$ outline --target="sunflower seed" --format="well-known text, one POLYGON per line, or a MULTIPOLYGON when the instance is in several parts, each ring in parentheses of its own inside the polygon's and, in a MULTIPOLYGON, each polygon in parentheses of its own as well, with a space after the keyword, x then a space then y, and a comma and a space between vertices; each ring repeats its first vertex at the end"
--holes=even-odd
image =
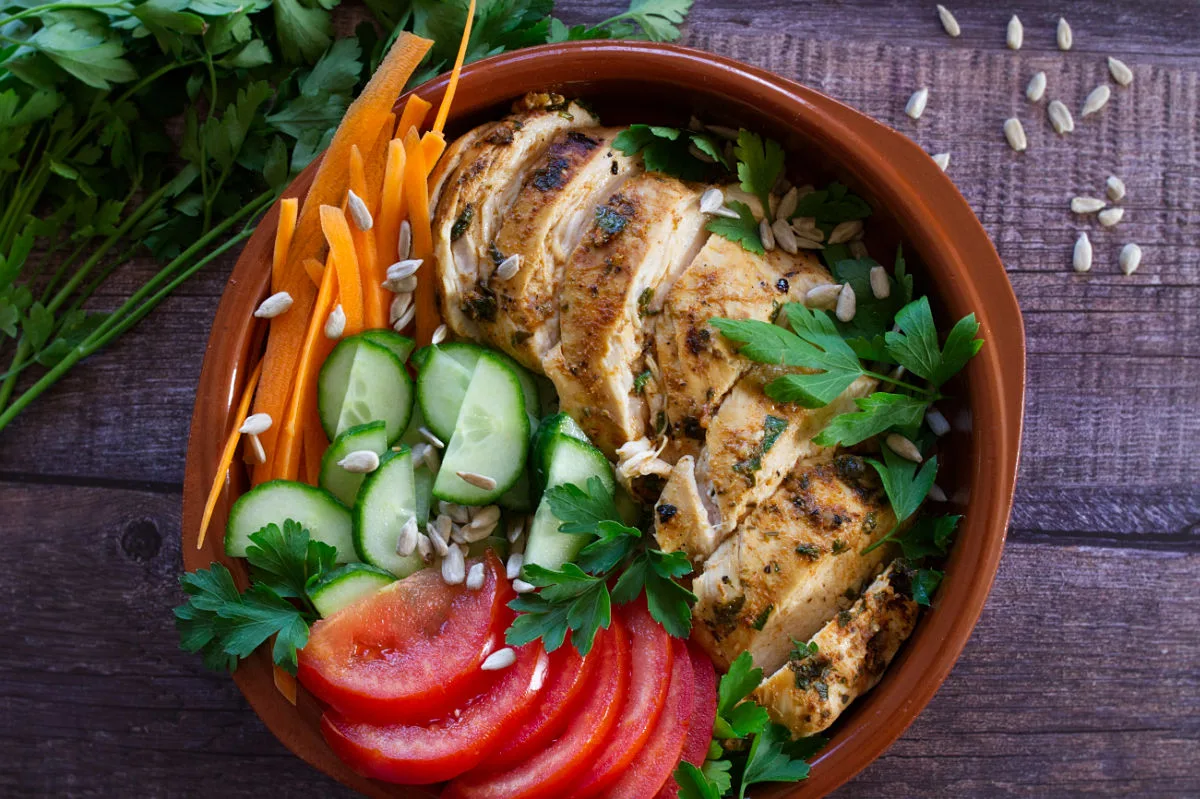
POLYGON ((1139 268, 1142 257, 1142 252, 1140 246, 1135 243, 1127 243, 1122 249, 1119 255, 1119 265, 1122 271, 1126 275, 1130 275, 1139 268))
POLYGON ((426 535, 418 534, 417 541, 417 551, 424 562, 428 564, 432 559, 432 546, 430 540, 426 535))
POLYGON ((348 454, 336 463, 347 472, 358 474, 365 474, 375 471, 379 465, 379 455, 372 450, 356 450, 348 454))
POLYGON ((844 283, 841 288, 837 300, 835 313, 837 318, 844 323, 850 322, 854 317, 856 313, 856 295, 853 288, 850 283, 844 283))
POLYGON ((524 563, 524 556, 520 553, 514 553, 508 556, 506 564, 506 575, 509 580, 514 580, 519 577, 524 563))
POLYGON ((936 484, 931 484, 928 494, 929 499, 936 502, 947 502, 947 497, 944 491, 936 484))
POLYGON ((739 213, 733 209, 725 206, 721 206, 710 213, 714 216, 717 216, 725 218, 736 219, 740 219, 739 213))
POLYGON ((928 87, 922 87, 913 93, 906 104, 905 109, 906 114, 915 120, 920 118, 926 108, 929 92, 928 87))
POLYGON ((496 651, 487 657, 480 667, 484 671, 495 671, 502 670, 509 667, 515 662, 516 656, 515 651, 511 648, 506 647, 496 651))
POLYGON ((523 516, 516 516, 509 520, 507 527, 506 536, 509 543, 515 543, 521 536, 524 531, 524 527, 525 521, 523 516))
POLYGON ((1074 123, 1073 118, 1068 108, 1061 101, 1055 100, 1048 105, 1047 112, 1055 132, 1061 134, 1073 132, 1074 128, 1074 123))
POLYGON ((1026 88, 1026 97, 1031 102, 1037 102, 1041 100, 1044 95, 1047 85, 1047 80, 1045 72, 1039 71, 1033 75, 1026 88))
POLYGON ((1078 214, 1088 214, 1095 213, 1105 208, 1106 202, 1101 199, 1083 196, 1073 197, 1069 204, 1072 212, 1078 214))
POLYGON ((412 231, 410 222, 405 220, 401 223, 398 235, 398 254, 400 259, 408 259, 411 254, 412 231))
POLYGON ((435 524, 430 523, 426 525, 427 535, 433 550, 439 557, 445 557, 448 551, 448 545, 446 539, 435 524))
POLYGON ((1023 26, 1018 17, 1014 14, 1008 22, 1006 33, 1006 42, 1009 49, 1014 50, 1020 50, 1023 43, 1023 26))
MULTIPOLYGON (((414 467, 422 465, 429 453, 434 452, 433 448, 430 444, 423 442, 419 442, 412 445, 411 452, 411 456, 414 467)), ((392 451, 396 451, 395 447, 392 451)))
POLYGON ((373 225, 373 218, 363 199, 356 194, 353 190, 349 190, 347 194, 347 208, 351 218, 360 231, 369 231, 373 225))
POLYGON ((858 237, 864 230, 863 222, 860 220, 853 220, 842 222, 833 228, 828 238, 828 244, 841 244, 858 237))
POLYGON ((849 242, 848 247, 851 255, 855 258, 861 259, 869 257, 869 253, 865 243, 859 240, 849 242))
POLYGON ((456 544, 466 544, 467 540, 464 528, 454 524, 451 531, 450 540, 456 544))
POLYGON ((266 413, 256 413, 247 417, 239 429, 240 433, 252 435, 258 435, 264 433, 270 429, 273 423, 272 417, 266 413))
POLYGON ((499 506, 489 505, 476 511, 465 529, 469 531, 468 535, 473 536, 481 532, 484 533, 479 538, 485 538, 492 533, 500 520, 501 514, 499 506))
POLYGON ((519 594, 528 593, 534 591, 536 587, 533 585, 521 579, 514 579, 512 582, 512 587, 515 592, 519 594))
POLYGON ((1111 207, 1101 211, 1098 215, 1098 219, 1101 225, 1105 227, 1112 227, 1119 223, 1123 217, 1124 211, 1124 207, 1111 207))
POLYGON ((780 200, 776 210, 776 217, 779 218, 789 219, 794 214, 799 202, 799 190, 795 187, 791 187, 783 195, 780 200))
POLYGON ((1133 81, 1134 75, 1131 69, 1122 61, 1113 57, 1108 57, 1107 61, 1110 73, 1115 81, 1122 86, 1129 86, 1133 81))
POLYGON ((447 547, 447 552, 442 561, 441 570, 443 581, 449 585, 457 585, 463 583, 465 576, 465 561, 462 549, 456 544, 452 544, 447 547))
POLYGON ((942 172, 946 171, 950 163, 951 154, 947 152, 933 155, 932 159, 942 172))
POLYGON ((257 434, 250 434, 248 438, 252 451, 255 462, 261 464, 266 462, 266 452, 257 434))
POLYGON ((1014 151, 1021 152, 1027 148, 1027 139, 1023 127, 1018 119, 1014 117, 1006 120, 1004 124, 1004 133, 1009 145, 1014 151))
POLYGON ((694 158, 706 164, 713 164, 717 162, 712 156, 702 150, 693 143, 688 145, 688 153, 694 158))
POLYGON ((440 450, 445 448, 445 443, 426 427, 422 426, 417 429, 422 437, 434 447, 440 450))
POLYGON ((468 571, 465 583, 466 587, 470 590, 478 590, 482 588, 485 580, 485 573, 482 561, 472 565, 468 571))
POLYGON ((873 266, 869 272, 869 281, 873 295, 878 299, 886 299, 890 294, 890 282, 886 270, 881 266, 873 266))
POLYGON ((824 284, 813 287, 805 295, 805 306, 812 308, 832 308, 838 301, 842 288, 841 284, 824 284))
POLYGON ((398 537, 395 552, 402 557, 407 557, 417 550, 419 534, 418 526, 415 517, 410 516, 401 529, 398 537))
POLYGON ((1086 232, 1081 232, 1074 246, 1073 253, 1073 267, 1075 271, 1081 273, 1089 271, 1092 266, 1093 249, 1086 232))
POLYGON ((776 245, 775 237, 771 225, 766 218, 759 221, 758 232, 763 248, 766 252, 770 252, 774 250, 776 245))
POLYGON ((1106 188, 1107 196, 1114 202, 1120 201, 1126 195, 1126 188, 1124 182, 1118 177, 1114 175, 1107 178, 1106 183, 1106 188))
POLYGON ((1108 101, 1111 95, 1111 91, 1108 85, 1103 84, 1096 87, 1086 98, 1081 113, 1081 117, 1085 117, 1102 109, 1108 101))
POLYGON ((254 312, 253 315, 258 318, 263 318, 267 319, 276 317, 287 311, 293 305, 293 298, 287 291, 281 291, 266 298, 254 312))
POLYGON ((796 235, 811 239, 819 242, 824 239, 824 234, 818 226, 814 217, 798 217, 790 221, 791 225, 796 235))
POLYGON ((415 315, 415 306, 411 305, 411 294, 398 294, 393 301, 390 312, 390 319, 392 327, 395 331, 400 332, 411 323, 415 315), (398 303, 403 310, 397 313, 398 303))
POLYGON ((1060 17, 1057 25, 1056 36, 1057 45, 1060 50, 1066 51, 1071 49, 1073 44, 1073 36, 1071 28, 1068 22, 1064 18, 1060 17))
POLYGON ((774 239, 779 248, 790 254, 796 254, 799 249, 796 235, 788 222, 783 219, 777 219, 771 226, 774 239))
POLYGON ((402 259, 389 266, 386 273, 386 277, 389 282, 399 281, 414 275, 419 270, 423 263, 423 259, 402 259))
POLYGON ((907 460, 918 463, 923 462, 923 457, 919 449, 911 440, 897 433, 888 434, 885 440, 886 444, 894 453, 907 460))
POLYGON ((939 18, 944 29, 947 34, 952 37, 958 37, 961 33, 961 29, 953 14, 944 6, 939 4, 936 8, 939 18))
POLYGON ((508 280, 515 276, 519 270, 521 265, 521 258, 520 254, 513 254, 505 258, 497 267, 494 276, 500 280, 508 280))
POLYGON ((950 424, 943 414, 935 408, 931 408, 925 415, 925 420, 930 429, 936 436, 940 437, 946 434, 950 431, 950 424))
POLYGON ((333 309, 328 316, 324 328, 324 334, 329 339, 339 339, 344 334, 346 323, 346 315, 342 306, 339 302, 333 309))
POLYGON ((701 194, 699 207, 702 213, 715 214, 724 204, 724 195, 721 189, 714 187, 710 187, 701 194))
POLYGON ((433 333, 431 337, 431 344, 436 345, 444 342, 448 334, 448 327, 444 324, 440 324, 433 333))
POLYGON ((466 506, 444 501, 439 501, 438 505, 440 514, 445 516, 454 522, 460 524, 465 524, 470 522, 470 511, 466 506))
POLYGON ((456 474, 459 478, 470 485, 485 491, 490 491, 495 489, 497 485, 496 480, 488 476, 468 471, 457 471, 456 474))

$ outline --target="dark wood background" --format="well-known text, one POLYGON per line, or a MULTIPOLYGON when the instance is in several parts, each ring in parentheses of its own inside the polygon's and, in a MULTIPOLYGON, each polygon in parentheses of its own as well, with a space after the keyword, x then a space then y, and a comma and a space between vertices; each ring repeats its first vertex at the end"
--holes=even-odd
MULTIPOLYGON (((1024 309, 1029 349, 1026 435, 1008 546, 989 604, 959 664, 929 707, 890 751, 838 794, 847 797, 1132 795, 1150 797, 1200 795, 1200 125, 1200 4, 1171 0, 950 1, 964 30, 956 41, 942 33, 931 2, 697 0, 685 42, 774 69, 893 124, 932 152, 951 151, 950 173, 993 236, 1024 309), (1130 63, 1137 80, 1068 137, 1057 137, 1022 92, 1033 71, 1047 71, 1050 97, 1077 110, 1092 87, 1105 81, 1108 54, 1130 63), (1128 184, 1125 221, 1112 231, 1072 216, 1066 205, 1073 194, 1100 194, 1111 172, 1128 184), (1097 263, 1089 276, 1070 271, 1072 243, 1083 228, 1092 231, 1097 263), (1003 143, 1002 121, 1015 113, 1025 121, 1030 150, 1018 157, 1003 143), (1143 246, 1143 267, 1131 278, 1118 273, 1116 253, 1127 240, 1143 246), (901 113, 909 94, 921 84, 931 88, 928 110, 918 123, 901 113), (1054 25, 1060 12, 1073 24, 1076 48, 1065 54, 1054 49, 1054 25), (1026 25, 1024 50, 1005 50, 1005 21, 1016 11, 1026 25)), ((293 757, 265 730, 228 678, 205 672, 198 659, 177 650, 170 608, 179 601, 181 481, 194 386, 230 259, 195 279, 117 345, 77 369, 0 437, 0 795, 145 796, 342 795, 346 792, 293 757)), ((599 19, 623 3, 562 0, 559 11, 570 20, 599 19)), ((147 274, 134 265, 97 301, 115 303, 147 274)))

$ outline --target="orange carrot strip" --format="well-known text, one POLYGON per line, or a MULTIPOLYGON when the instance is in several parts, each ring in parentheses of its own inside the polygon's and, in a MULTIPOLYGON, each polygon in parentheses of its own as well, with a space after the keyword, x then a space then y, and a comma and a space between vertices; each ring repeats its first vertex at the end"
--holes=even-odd
MULTIPOLYGON (((262 377, 254 402, 254 411, 268 413, 275 419, 283 418, 292 395, 308 327, 314 316, 313 309, 318 293, 303 264, 306 258, 320 258, 326 248, 320 221, 320 206, 342 201, 347 187, 346 165, 352 144, 371 146, 379 139, 381 130, 391 125, 395 100, 433 42, 402 32, 391 48, 373 77, 348 110, 321 162, 301 209, 278 289, 292 295, 293 304, 289 311, 271 319, 262 377)), ((274 426, 261 437, 267 452, 268 461, 254 469, 254 483, 261 483, 274 473, 275 441, 281 431, 274 426)))
MULTIPOLYGON (((426 177, 428 173, 425 165, 423 149, 415 129, 411 129, 405 134, 406 164, 404 183, 404 192, 408 199, 410 223, 412 227, 412 257, 422 259, 432 264, 432 236, 426 177)), ((428 342, 437 323, 433 281, 428 274, 423 278, 418 278, 414 299, 416 311, 417 339, 423 344, 428 342)))
POLYGON ((274 679, 274 683, 277 689, 292 705, 296 705, 297 701, 297 679, 278 665, 274 664, 273 669, 274 679))
POLYGON ((239 431, 247 417, 250 405, 263 370, 263 363, 261 359, 251 373, 243 390, 242 396, 232 421, 232 428, 227 438, 204 508, 197 538, 197 550, 202 548, 215 506, 223 488, 239 441, 242 435, 239 431))
POLYGON ((325 267, 317 258, 307 258, 303 263, 303 268, 314 286, 319 286, 322 280, 323 271, 325 267))
POLYGON ((272 292, 278 291, 292 238, 295 230, 298 214, 299 202, 297 197, 289 197, 281 200, 279 221, 275 237, 272 264, 272 292))
POLYGON ((398 259, 398 238, 404 210, 403 203, 403 183, 406 159, 402 139, 392 139, 389 144, 379 207, 380 211, 376 223, 376 246, 379 262, 383 265, 390 265, 398 259))
POLYGON ((463 31, 456 59, 432 128, 433 132, 441 134, 444 128, 454 97, 460 77, 468 46, 475 13, 476 0, 470 0, 468 7, 463 31))
POLYGON ((411 94, 407 99, 398 124, 395 130, 395 138, 402 138, 410 128, 419 129, 424 123, 432 104, 416 94, 411 94))
POLYGON ((303 426, 303 448, 306 477, 305 482, 316 486, 319 482, 322 458, 328 445, 314 402, 308 417, 303 426))
POLYGON ((343 211, 333 206, 323 206, 321 210, 321 224, 329 244, 334 266, 337 272, 338 290, 338 299, 346 316, 345 335, 353 335, 363 330, 363 299, 358 260, 349 226, 343 211))
MULTIPOLYGON (((379 329, 387 327, 387 300, 382 296, 386 291, 381 285, 383 277, 380 273, 376 252, 376 230, 363 231, 353 224, 350 229, 358 262, 360 280, 363 296, 363 323, 367 329, 379 329)), ((350 186, 365 202, 374 219, 373 227, 378 225, 378 201, 379 185, 371 183, 363 161, 361 152, 356 146, 352 151, 350 165, 350 186)), ((375 170, 382 181, 383 170, 375 170)))
POLYGON ((444 136, 440 133, 432 131, 427 131, 422 137, 421 141, 422 149, 425 159, 427 177, 432 171, 446 148, 446 142, 444 136))

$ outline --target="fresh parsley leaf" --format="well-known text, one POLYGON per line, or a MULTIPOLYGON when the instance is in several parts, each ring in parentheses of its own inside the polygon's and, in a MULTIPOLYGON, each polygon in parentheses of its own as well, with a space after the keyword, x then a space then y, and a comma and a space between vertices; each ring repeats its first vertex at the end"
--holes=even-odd
POLYGON ((716 787, 722 797, 732 789, 732 777, 731 773, 732 763, 726 759, 717 759, 715 760, 708 760, 703 764, 702 771, 705 778, 716 787))
POLYGON ((519 596, 507 605, 519 614, 506 634, 506 642, 512 646, 521 646, 540 637, 547 652, 554 651, 564 642, 568 630, 572 632, 572 642, 581 655, 586 655, 591 650, 597 630, 602 627, 607 629, 611 622, 611 599, 604 579, 588 575, 573 563, 565 563, 561 570, 552 570, 533 564, 526 565, 524 571, 525 580, 542 589, 538 592, 519 596))
POLYGON ((742 245, 745 250, 761 255, 765 252, 759 232, 759 225, 752 212, 746 204, 739 201, 730 201, 725 204, 738 214, 738 218, 734 219, 715 215, 706 225, 706 229, 710 232, 742 245))
POLYGON ((900 328, 899 332, 888 332, 885 336, 887 351, 897 362, 913 373, 932 382, 936 386, 940 386, 965 366, 968 360, 980 350, 984 341, 974 338, 979 328, 973 313, 959 320, 949 334, 944 347, 939 347, 937 333, 928 299, 924 296, 902 308, 896 315, 896 325, 900 328))
POLYGON ((578 534, 593 534, 599 522, 611 520, 620 521, 620 516, 611 493, 599 477, 590 476, 585 489, 573 484, 564 484, 547 488, 544 494, 555 517, 561 521, 559 532, 578 534))
MULTIPOLYGON (((730 786, 725 784, 724 789, 718 782, 710 778, 705 772, 688 762, 682 760, 674 773, 674 777, 679 787, 678 795, 679 799, 719 799, 730 786)), ((723 763, 726 769, 732 765, 727 761, 714 761, 719 763, 723 763)), ((728 774, 724 772, 727 779, 728 774)))
POLYGON ((575 561, 585 572, 595 575, 607 573, 613 569, 632 553, 641 536, 641 531, 612 520, 603 520, 596 524, 597 539, 584 547, 575 561))
POLYGON ((846 186, 838 182, 834 182, 822 190, 811 192, 799 200, 797 207, 791 218, 804 217, 813 217, 819 223, 827 225, 835 225, 842 222, 868 218, 871 214, 871 208, 863 199, 849 192, 846 186))
POLYGON ((958 515, 946 515, 944 516, 922 516, 897 538, 902 548, 904 557, 910 560, 917 561, 926 556, 942 556, 946 554, 957 526, 962 517, 958 515))
POLYGON ((785 746, 790 740, 789 732, 781 726, 773 724, 755 736, 743 773, 738 793, 739 799, 744 799, 747 788, 752 784, 767 782, 793 782, 806 779, 811 768, 803 759, 793 759, 785 750, 785 746))
POLYGON ((831 270, 835 279, 840 283, 849 283, 855 292, 857 299, 855 316, 848 322, 834 321, 838 331, 862 360, 893 362, 885 347, 884 334, 891 328, 897 312, 908 300, 901 284, 896 278, 889 276, 890 293, 887 297, 880 299, 874 295, 870 282, 870 272, 878 263, 870 258, 840 260, 833 265, 831 270))
POLYGON ((896 519, 896 526, 887 534, 865 549, 864 553, 869 552, 891 539, 901 523, 910 517, 920 506, 928 494, 937 473, 937 456, 931 457, 920 466, 897 455, 885 444, 882 448, 884 463, 874 459, 866 460, 878 473, 896 519))
POLYGON ((770 719, 765 710, 747 697, 762 683, 763 669, 754 666, 751 655, 747 652, 742 652, 719 682, 717 716, 714 728, 714 738, 740 738, 764 730, 770 719))
POLYGON ((691 8, 694 0, 631 0, 628 11, 601 22, 595 27, 610 30, 616 37, 631 39, 647 39, 651 41, 664 42, 675 41, 681 36, 677 26, 683 22, 691 8), (629 25, 630 22, 640 28, 640 33, 629 25))
POLYGON ((712 166, 696 158, 690 148, 694 137, 676 128, 643 124, 630 125, 613 139, 613 147, 629 157, 641 153, 647 171, 657 172, 692 181, 702 181, 712 173, 712 166))
POLYGON ((814 440, 815 444, 822 446, 852 446, 868 438, 890 430, 897 430, 911 439, 919 427, 929 404, 927 400, 906 395, 883 392, 876 392, 866 397, 854 399, 860 411, 838 415, 814 440))
POLYGON ((252 568, 251 574, 254 582, 269 588, 280 597, 301 599, 307 602, 307 589, 320 575, 336 567, 336 549, 322 542, 311 540, 309 531, 296 521, 289 519, 281 526, 270 524, 250 536, 251 543, 247 548, 246 557, 252 568))
POLYGON ((318 5, 314 7, 299 0, 273 0, 272 5, 279 44, 285 60, 289 63, 313 63, 329 46, 332 40, 332 25, 330 13, 318 5))
POLYGON ((764 216, 770 216, 770 194, 783 172, 785 155, 782 146, 774 140, 766 139, 755 133, 743 129, 739 132, 734 152, 738 160, 737 173, 743 190, 757 197, 762 205, 764 216))
POLYGON ((814 641, 803 642, 792 638, 791 640, 793 645, 789 655, 789 660, 793 661, 802 660, 819 652, 819 645, 814 641))
POLYGON ((912 591, 914 601, 919 605, 928 607, 931 603, 932 596, 936 591, 944 577, 944 572, 933 569, 919 569, 912 579, 912 591))
POLYGON ((658 550, 646 550, 630 562, 613 587, 613 599, 620 605, 634 600, 644 591, 646 595, 648 609, 651 615, 670 635, 680 638, 687 638, 691 630, 691 607, 697 600, 697 596, 676 582, 676 578, 689 574, 693 570, 684 552, 665 553, 658 550))

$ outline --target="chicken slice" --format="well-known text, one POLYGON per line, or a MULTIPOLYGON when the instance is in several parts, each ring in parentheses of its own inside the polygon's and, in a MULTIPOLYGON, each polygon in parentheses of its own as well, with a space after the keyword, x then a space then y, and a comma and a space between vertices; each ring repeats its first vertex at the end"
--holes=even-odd
POLYGON ((656 536, 663 551, 683 550, 694 560, 704 559, 734 530, 744 515, 776 491, 781 481, 797 462, 832 451, 811 441, 835 416, 857 410, 853 399, 869 394, 876 382, 868 377, 858 379, 830 404, 814 409, 774 401, 764 394, 764 387, 784 371, 756 365, 736 383, 714 415, 705 433, 705 444, 693 467, 672 470, 659 503, 679 499, 685 502, 700 497, 706 513, 691 513, 667 523, 656 523, 656 536))
POLYGON ((837 612, 846 592, 861 587, 889 553, 886 545, 863 555, 861 551, 892 528, 894 517, 875 472, 862 458, 846 454, 800 462, 789 472, 776 492, 757 507, 707 561, 692 587, 698 598, 692 613, 697 622, 692 635, 720 667, 726 668, 741 651, 750 651, 756 664, 770 673, 786 661, 791 639, 806 640, 837 612))
POLYGON ((704 229, 707 217, 699 211, 700 189, 661 174, 643 173, 631 178, 595 211, 590 227, 566 265, 560 297, 562 339, 544 360, 545 371, 555 384, 563 410, 569 412, 605 454, 614 459, 619 446, 647 436, 647 411, 643 395, 635 390, 635 381, 642 370, 642 353, 645 340, 644 319, 657 313, 662 304, 654 299, 666 293, 684 268, 690 264, 710 234, 704 229))
POLYGON ((487 281, 496 265, 490 249, 502 222, 516 200, 528 172, 558 135, 568 130, 595 126, 598 120, 584 108, 554 95, 529 95, 515 107, 516 113, 498 122, 483 126, 475 143, 463 149, 456 169, 442 177, 438 201, 432 217, 434 252, 442 316, 458 336, 480 338, 479 323, 495 320, 498 303, 487 281))
POLYGON ((480 322, 481 333, 496 346, 504 349, 528 367, 541 372, 542 360, 559 339, 559 291, 566 264, 593 221, 596 205, 642 168, 638 163, 610 146, 619 129, 590 128, 561 132, 530 171, 510 209, 505 214, 490 253, 496 263, 513 256, 519 258, 519 269, 509 278, 493 275, 488 286, 495 294, 498 310, 495 318, 480 322))
POLYGON ((900 561, 895 561, 871 583, 850 609, 841 611, 811 638, 810 643, 816 644, 816 652, 795 650, 791 659, 757 688, 752 698, 766 709, 774 721, 787 727, 794 737, 814 735, 828 728, 851 702, 875 686, 901 645, 911 633, 916 623, 919 609, 911 597, 911 578, 907 567, 900 561))

